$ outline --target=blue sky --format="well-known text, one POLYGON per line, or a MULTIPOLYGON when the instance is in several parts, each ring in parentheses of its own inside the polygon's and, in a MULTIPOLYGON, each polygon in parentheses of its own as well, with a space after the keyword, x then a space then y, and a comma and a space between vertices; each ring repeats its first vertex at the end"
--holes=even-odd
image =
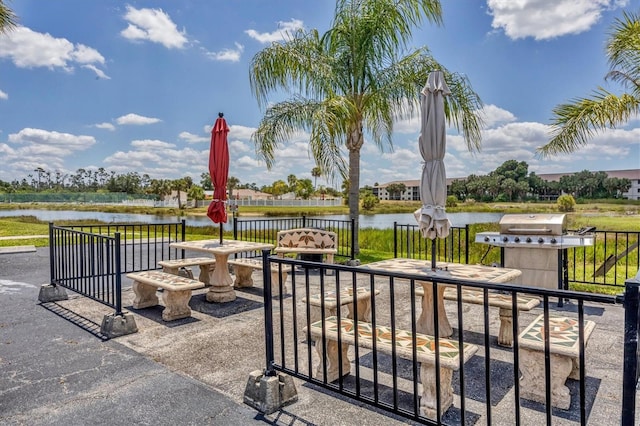
MULTIPOLYGON (((249 64, 256 53, 273 41, 281 40, 291 28, 327 30, 330 25, 335 3, 327 0, 306 1, 294 0, 202 0, 113 2, 77 0, 15 0, 7 3, 19 17, 19 28, 0 39, 0 181, 28 178, 38 166, 52 172, 73 173, 80 168, 146 173, 152 178, 175 178, 190 175, 197 183, 207 168, 210 127, 221 110, 230 126, 230 174, 244 183, 268 184, 294 173, 298 178, 310 178, 314 163, 307 149, 308 136, 302 133, 280 148, 275 166, 270 172, 255 154, 251 136, 263 114, 249 88, 249 64)), ((413 47, 428 46, 437 60, 450 70, 466 74, 484 102, 485 122, 482 152, 469 154, 460 136, 450 128, 445 159, 448 178, 487 173, 509 159, 527 162, 535 173, 640 168, 640 120, 634 120, 625 127, 599 134, 587 145, 574 154, 542 159, 535 156, 535 149, 548 141, 548 125, 553 107, 574 98, 586 96, 599 86, 618 92, 621 88, 603 80, 608 69, 603 48, 613 20, 625 10, 637 12, 629 0, 486 0, 442 1, 444 26, 425 25, 414 32, 413 47)), ((421 166, 417 145, 419 117, 395 124, 393 152, 380 152, 368 139, 362 148, 361 185, 420 178, 421 166)), ((284 99, 285 94, 275 94, 272 101, 284 99)), ((329 183, 321 177, 317 185, 329 183)), ((332 186, 340 187, 340 178, 332 186)))

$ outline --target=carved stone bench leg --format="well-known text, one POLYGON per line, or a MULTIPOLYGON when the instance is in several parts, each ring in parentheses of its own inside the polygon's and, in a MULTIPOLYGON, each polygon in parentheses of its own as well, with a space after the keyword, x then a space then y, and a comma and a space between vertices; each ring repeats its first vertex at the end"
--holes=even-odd
MULTIPOLYGON (((279 285, 280 274, 278 270, 272 270, 271 272, 272 292, 272 296, 276 297, 280 296, 280 283, 279 285)), ((286 284, 286 280, 288 275, 286 271, 282 271, 283 294, 287 294, 288 292, 286 284)))
MULTIPOLYGON (((339 358, 338 351, 339 349, 337 341, 327 339, 326 344, 327 371, 326 380, 328 382, 332 382, 339 379, 339 358)), ((317 337, 315 340, 315 344, 316 350, 319 356, 319 363, 316 369, 316 378, 320 379, 324 378, 323 365, 324 352, 321 337, 317 337)), ((340 348, 342 359, 342 370, 343 376, 349 375, 351 366, 347 355, 349 344, 343 343, 340 348)))
POLYGON ((168 273, 174 275, 178 275, 179 273, 179 267, 177 267, 163 266, 163 272, 168 273))
POLYGON ((502 308, 502 306, 499 310, 500 326, 497 344, 504 347, 513 347, 513 313, 512 309, 502 308))
POLYGON ((199 267, 200 269, 199 276, 198 280, 206 284, 204 285, 206 286, 210 286, 210 275, 214 268, 215 268, 215 264, 212 264, 208 265, 200 265, 199 267))
MULTIPOLYGON (((422 387, 422 395, 420 401, 420 407, 423 414, 427 417, 436 419, 437 403, 436 372, 435 365, 422 362, 420 369, 420 376, 422 387)), ((443 415, 453 403, 453 395, 452 380, 453 370, 440 367, 440 380, 441 390, 440 394, 441 400, 441 410, 440 415, 443 415)))
POLYGON ((192 294, 192 290, 166 291, 163 292, 163 301, 165 305, 165 309, 163 310, 162 317, 164 321, 169 321, 189 317, 191 316, 191 310, 188 304, 192 294))
POLYGON ((134 281, 132 286, 135 296, 133 303, 133 309, 141 309, 158 305, 158 299, 156 295, 157 288, 154 286, 140 282, 134 281))
MULTIPOLYGON (((520 368, 522 375, 520 381, 521 389, 520 393, 521 397, 545 404, 546 403, 545 384, 545 358, 544 351, 531 350, 524 348, 520 348, 520 368)), ((566 410, 570 407, 571 398, 569 388, 564 384, 572 370, 573 362, 571 357, 551 353, 551 358, 551 401, 553 406, 566 410)))
MULTIPOLYGON (((357 300, 357 307, 358 319, 359 321, 370 322, 371 320, 371 301, 370 297, 357 300)), ((349 309, 349 314, 348 312, 347 318, 353 319, 355 314, 354 307, 352 303, 347 305, 349 309)))
POLYGON ((234 265, 235 272, 236 278, 234 283, 234 287, 238 288, 247 287, 252 287, 254 283, 252 277, 253 268, 251 267, 240 265, 234 265))

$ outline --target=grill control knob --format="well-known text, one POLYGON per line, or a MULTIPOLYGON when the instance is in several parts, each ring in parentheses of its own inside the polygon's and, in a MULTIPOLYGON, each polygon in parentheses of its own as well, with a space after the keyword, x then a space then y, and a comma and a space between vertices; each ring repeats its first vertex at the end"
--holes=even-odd
POLYGON ((538 238, 537 242, 541 244, 544 243, 544 239, 541 237, 539 238, 538 238))
POLYGON ((527 237, 526 240, 527 243, 531 243, 532 241, 533 240, 529 237, 527 237))
POLYGON ((551 238, 550 243, 554 244, 558 242, 557 241, 555 238, 551 238))
POLYGON ((518 243, 519 241, 520 243, 520 238, 519 237, 515 237, 514 240, 514 242, 518 243))
POLYGON ((508 242, 509 238, 508 240, 508 236, 507 238, 506 236, 502 238, 503 242, 506 242, 504 243, 508 242))
POLYGON ((486 236, 484 238, 484 242, 489 242, 490 240, 490 238, 486 236))

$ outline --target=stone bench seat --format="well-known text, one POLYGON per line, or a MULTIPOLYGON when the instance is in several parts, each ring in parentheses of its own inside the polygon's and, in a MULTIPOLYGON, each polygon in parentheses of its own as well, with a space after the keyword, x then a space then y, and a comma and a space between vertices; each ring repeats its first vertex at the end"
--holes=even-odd
MULTIPOLYGON (((178 275, 180 268, 187 268, 193 266, 198 266, 200 270, 198 280, 203 282, 206 285, 210 285, 210 273, 215 267, 216 260, 211 257, 198 257, 194 258, 174 259, 158 261, 158 264, 163 267, 163 272, 178 275)), ((190 278, 194 278, 192 272, 189 270, 190 278)))
POLYGON ((286 254, 317 254, 326 255, 326 262, 330 264, 334 264, 334 255, 337 254, 337 236, 334 232, 317 229, 307 228, 300 228, 280 231, 277 236, 277 245, 273 252, 282 258, 286 254))
MULTIPOLYGON (((254 283, 252 277, 253 270, 263 270, 263 265, 262 258, 238 258, 236 259, 229 259, 228 264, 233 266, 236 277, 234 281, 234 288, 252 287, 254 283)), ((271 270, 272 295, 279 296, 280 292, 279 280, 281 274, 283 286, 283 292, 287 293, 286 281, 288 276, 288 273, 291 272, 291 266, 287 265, 282 265, 275 263, 271 263, 271 270)))
MULTIPOLYGON (((353 319, 355 314, 353 301, 356 299, 358 319, 362 321, 370 321, 371 317, 371 293, 368 287, 356 287, 356 296, 353 295, 353 289, 349 287, 340 290, 339 295, 334 291, 325 291, 324 296, 324 300, 325 318, 338 315, 338 310, 339 306, 347 306, 349 310, 347 318, 353 319)), ((308 300, 310 308, 310 317, 312 323, 322 319, 322 308, 323 298, 320 292, 310 296, 308 300)), ((375 289, 375 295, 379 294, 380 290, 375 289)), ((301 302, 307 302, 306 296, 301 302)))
MULTIPOLYGON (((385 326, 377 325, 374 331, 372 323, 357 321, 357 332, 353 319, 340 318, 340 330, 338 326, 338 316, 325 318, 324 325, 326 341, 327 372, 326 379, 329 382, 339 379, 338 353, 340 349, 342 360, 342 375, 350 374, 351 365, 347 355, 349 345, 355 344, 357 336, 358 346, 373 350, 373 341, 372 336, 376 335, 376 349, 381 352, 391 354, 395 346, 396 356, 413 361, 414 336, 416 348, 416 361, 420 363, 420 380, 422 384, 422 393, 420 401, 420 408, 427 417, 435 418, 437 407, 435 337, 417 333, 413 336, 411 332, 395 328, 395 341, 392 340, 392 328, 385 326), (338 349, 338 335, 342 344, 338 349)), ((478 346, 464 342, 462 352, 457 341, 439 338, 439 360, 441 392, 441 415, 453 404, 452 374, 459 369, 461 356, 463 356, 463 362, 467 362, 478 350, 478 346)), ((322 361, 325 351, 322 344, 323 328, 323 320, 310 324, 310 334, 314 338, 316 349, 322 361)), ((321 361, 316 370, 316 377, 324 377, 321 361)))
POLYGON ((165 307, 162 313, 162 317, 164 321, 171 321, 191 316, 191 310, 188 304, 192 294, 192 289, 204 288, 204 283, 200 281, 164 272, 156 271, 141 271, 143 272, 129 273, 127 277, 133 280, 133 290, 135 294, 135 298, 133 304, 133 309, 141 309, 158 305, 158 298, 155 292, 159 289, 163 289, 162 296, 165 307))
MULTIPOLYGON (((500 327, 497 342, 499 346, 509 347, 513 347, 513 325, 512 298, 511 294, 503 293, 488 292, 488 300, 489 306, 498 307, 499 311, 500 327)), ((461 290, 461 302, 466 303, 484 305, 484 292, 480 290, 465 288, 461 290)), ((540 301, 538 297, 521 294, 516 295, 518 311, 528 311, 539 305, 540 301)), ((447 287, 444 292, 444 300, 458 301, 457 288, 447 287)), ((416 296, 423 296, 424 292, 423 287, 416 287, 416 296)))
MULTIPOLYGON (((553 406, 566 410, 570 408, 571 398, 569 388, 564 384, 568 378, 579 380, 580 376, 579 353, 580 355, 579 324, 578 319, 562 316, 555 316, 549 315, 549 340, 551 388, 551 401, 553 406)), ((521 387, 520 396, 541 403, 546 403, 544 314, 541 314, 521 332, 518 338, 521 377, 520 382, 521 387)), ((595 326, 594 321, 584 320, 584 342, 585 348, 595 326)))

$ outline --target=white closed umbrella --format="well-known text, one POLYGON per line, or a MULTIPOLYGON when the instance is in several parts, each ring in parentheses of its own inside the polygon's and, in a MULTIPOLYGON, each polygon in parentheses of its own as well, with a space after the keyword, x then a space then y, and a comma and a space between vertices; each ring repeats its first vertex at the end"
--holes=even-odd
MULTIPOLYGON (((414 215, 418 223, 423 237, 433 240, 437 237, 446 238, 449 234, 451 224, 447 217, 445 208, 447 195, 445 166, 444 159, 446 148, 446 124, 444 106, 444 97, 451 93, 445 81, 443 72, 438 70, 430 73, 425 86, 421 92, 421 131, 418 144, 423 160, 422 173, 420 187, 421 208, 415 211, 414 215)), ((431 260, 435 266, 435 258, 431 260)))

